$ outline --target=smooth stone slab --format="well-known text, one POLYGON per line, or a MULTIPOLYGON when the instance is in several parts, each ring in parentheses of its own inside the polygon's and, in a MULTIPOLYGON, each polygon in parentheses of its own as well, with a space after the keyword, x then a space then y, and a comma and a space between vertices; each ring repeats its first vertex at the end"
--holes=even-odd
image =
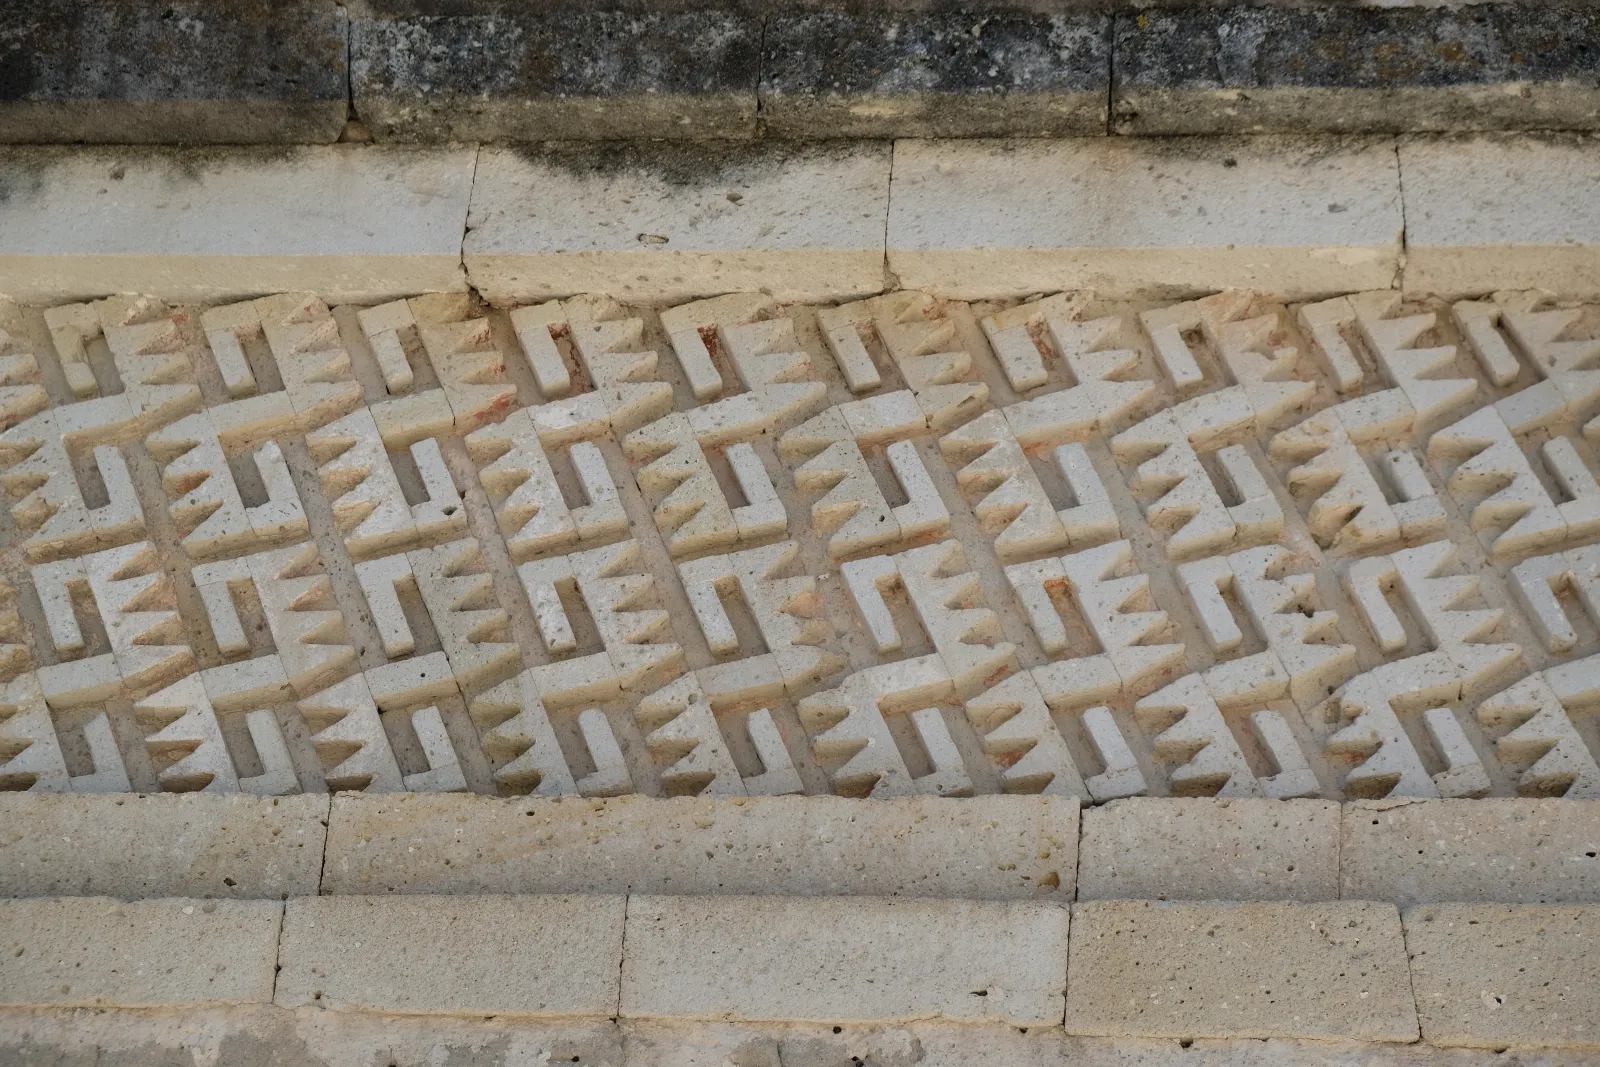
POLYGON ((809 896, 848 895, 1071 900, 1077 863, 1078 811, 1077 800, 1049 797, 903 798, 868 803, 836 797, 540 799, 431 794, 375 796, 342 793, 333 799, 323 893, 576 892, 809 896))
POLYGON ((1117 20, 1112 111, 1115 132, 1127 134, 1184 134, 1461 131, 1496 129, 1593 129, 1600 121, 1600 85, 1592 52, 1600 21, 1596 11, 1534 3, 1482 3, 1453 9, 1437 6, 1214 6, 1154 8, 1117 20))
POLYGON ((354 19, 351 28, 351 94, 357 112, 378 140, 426 141, 750 137, 755 134, 762 20, 757 15, 717 10, 658 11, 554 10, 547 6, 501 5, 493 12, 441 16, 392 14, 354 19))
POLYGON ((883 225, 888 206, 890 150, 886 144, 798 146, 773 143, 759 146, 613 145, 539 149, 516 147, 485 148, 481 154, 463 251, 470 282, 494 304, 538 301, 586 292, 605 292, 624 302, 663 304, 733 291, 766 291, 781 301, 828 300, 876 292, 883 287, 883 225))
POLYGON ((1132 798, 1084 811, 1078 899, 1259 900, 1338 900, 1340 805, 1331 801, 1307 800, 1132 798))
POLYGON ((282 1007, 316 1006, 338 1010, 498 1016, 615 1016, 623 944, 624 898, 602 896, 343 896, 293 899, 286 906, 276 1001, 282 1007))
POLYGON ((962 299, 996 298, 1090 288, 1105 297, 1194 292, 1241 286, 1291 298, 1392 286, 1398 268, 1402 225, 1398 168, 1389 141, 1329 138, 1148 139, 1087 138, 1040 141, 897 141, 886 253, 889 267, 904 287, 962 299))
POLYGON ((277 292, 313 290, 328 301, 371 302, 424 291, 464 289, 459 247, 472 183, 475 148, 409 150, 344 145, 277 149, 14 149, 0 157, 0 292, 24 303, 58 303, 127 291, 153 295, 171 302, 213 302, 277 292))
POLYGON ((233 794, 106 794, 95 795, 0 793, 0 897, 103 895, 129 900, 153 897, 203 897, 273 899, 317 893, 321 874, 329 797, 308 795, 270 798, 233 794))
POLYGON ((631 896, 628 901, 628 940, 622 978, 621 1016, 884 1024, 938 1018, 968 1022, 999 1021, 1025 1026, 1056 1025, 1061 1017, 1069 918, 1067 909, 1045 904, 855 898, 686 897, 631 896))
POLYGON ((1595 277, 1600 277, 1600 141, 1591 135, 1505 135, 1404 139, 1399 142, 1399 158, 1405 184, 1407 260, 1403 283, 1406 293, 1433 293, 1446 297, 1486 293, 1500 289, 1545 289, 1560 297, 1593 297, 1595 277))
POLYGON ((1392 901, 1402 906, 1443 901, 1521 903, 1600 902, 1600 802, 1579 800, 1489 798, 1470 800, 1361 801, 1345 806, 1341 846, 1341 897, 1392 901))
POLYGON ((0 143, 143 143, 224 144, 333 142, 347 122, 347 20, 345 7, 330 0, 182 0, 151 4, 66 0, 45 4, 23 0, 6 0, 0 12, 0 143))
POLYGON ((0 900, 0 949, 6 964, 0 967, 0 1006, 165 1007, 271 1002, 282 904, 277 901, 219 901, 170 898, 126 903, 102 896, 48 899, 0 900))
POLYGON ((1424 1040, 1436 1045, 1496 1048, 1542 1046, 1600 1048, 1600 909, 1593 907, 1479 904, 1475 905, 1424 905, 1405 913, 1405 935, 1424 1040))
POLYGON ((762 126, 769 135, 810 138, 862 137, 1055 136, 1104 133, 1109 78, 1111 17, 1104 12, 1084 11, 1046 15, 998 13, 978 19, 969 13, 862 11, 776 15, 765 24, 760 92, 762 126))
POLYGON ((1173 1038, 1308 1038, 1406 1042, 1417 1040, 1417 1028, 1398 913, 1393 905, 1352 901, 1313 903, 1165 903, 1150 901, 1098 901, 1075 905, 1065 1024, 1068 1034, 1173 1038))

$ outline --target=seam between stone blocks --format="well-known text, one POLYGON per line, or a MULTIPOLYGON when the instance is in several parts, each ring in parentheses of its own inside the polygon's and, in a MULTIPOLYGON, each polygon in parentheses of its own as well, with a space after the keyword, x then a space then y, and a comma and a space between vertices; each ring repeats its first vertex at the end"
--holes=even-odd
POLYGON ((1395 277, 1394 288, 1404 293, 1406 286, 1406 276, 1408 268, 1409 228, 1408 210, 1402 154, 1400 152, 1400 137, 1396 136, 1391 141, 1391 149, 1394 154, 1401 220, 1400 239, 1400 249, 1395 277))

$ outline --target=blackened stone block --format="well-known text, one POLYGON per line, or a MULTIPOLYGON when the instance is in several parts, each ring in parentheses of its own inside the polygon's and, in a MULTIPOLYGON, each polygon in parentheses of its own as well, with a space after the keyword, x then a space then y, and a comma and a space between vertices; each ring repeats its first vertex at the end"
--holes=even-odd
POLYGON ((1537 4, 1487 4, 1454 9, 1333 7, 1308 9, 1258 7, 1159 9, 1117 16, 1112 106, 1114 132, 1140 134, 1337 131, 1402 132, 1520 129, 1592 129, 1600 127, 1600 10, 1537 4))
POLYGON ((954 13, 852 15, 837 12, 773 17, 766 26, 760 95, 763 130, 773 135, 811 138, 866 137, 1038 136, 1105 133, 1110 70, 1111 16, 1094 12, 1048 15, 954 13))
POLYGON ((400 141, 673 138, 740 138, 754 136, 761 18, 715 11, 649 14, 544 10, 531 6, 491 16, 362 18, 352 24, 352 94, 357 115, 376 139, 400 141))
POLYGON ((348 111, 347 22, 343 8, 330 0, 171 0, 161 4, 99 0, 0 0, 0 143, 259 143, 332 142, 344 127, 348 111))

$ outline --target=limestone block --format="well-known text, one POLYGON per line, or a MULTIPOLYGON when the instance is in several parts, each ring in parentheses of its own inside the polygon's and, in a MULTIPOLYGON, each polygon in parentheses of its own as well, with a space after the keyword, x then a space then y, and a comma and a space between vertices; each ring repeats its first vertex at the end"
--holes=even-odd
POLYGON ((1101 138, 1036 142, 904 141, 897 143, 888 234, 888 265, 905 286, 965 300, 1092 288, 1114 297, 1158 286, 1205 291, 1237 285, 1292 297, 1391 285, 1397 267, 1401 224, 1398 171, 1388 143, 1353 143, 1329 152, 1319 141, 1260 138, 1208 145, 1203 153, 1181 144, 1101 138), (1088 205, 1116 201, 1158 204, 1181 202, 1185 207, 1178 217, 1124 214, 1108 230, 1104 216, 1088 205), (1258 205, 1270 201, 1276 209, 1263 215, 1258 205), (1328 203, 1342 204, 1346 210, 1330 214, 1328 203))
POLYGON ((1259 900, 1329 901, 1339 899, 1339 805, 1323 800, 1202 799, 1133 799, 1121 800, 1084 811, 1078 899, 1259 900))
POLYGON ((342 896, 295 898, 286 905, 275 1002, 284 1008, 311 1004, 342 1011, 379 1011, 400 1014, 455 1014, 507 1016, 613 1016, 616 1011, 624 916, 624 898, 597 896, 342 896))
POLYGON ((633 896, 628 899, 628 949, 623 961, 620 1015, 630 1017, 892 1023, 924 1018, 1003 1022, 1025 1026, 1052 1026, 1060 1019, 1069 916, 1064 907, 1024 902, 919 901, 876 898, 820 898, 801 902, 767 897, 702 898, 633 896), (839 981, 839 959, 851 959, 851 981, 839 981), (918 930, 938 929, 938 938, 915 936, 918 930), (685 971, 699 976, 695 983, 681 980, 685 971))
POLYGON ((1068 1034, 1126 1037, 1203 1038, 1312 1038, 1399 1042, 1415 1042, 1418 1033, 1398 912, 1391 904, 1349 901, 1314 903, 1170 903, 1139 901, 1093 901, 1075 906, 1065 1021, 1068 1034))
POLYGON ((283 905, 277 901, 217 901, 175 898, 122 902, 102 896, 52 899, 0 900, 0 931, 8 964, 0 974, 0 1004, 10 1007, 30 1006, 155 1008, 271 1002, 283 905))
POLYGON ((1432 902, 1585 903, 1600 901, 1600 863, 1587 853, 1600 851, 1600 803, 1576 800, 1487 798, 1475 800, 1357 802, 1348 806, 1344 813, 1341 850, 1341 897, 1395 901, 1402 906, 1432 902))
POLYGON ((519 150, 489 149, 480 156, 463 258, 473 285, 494 304, 535 301, 587 292, 605 292, 632 303, 661 304, 731 292, 763 290, 780 302, 836 299, 876 292, 882 287, 883 224, 888 202, 889 149, 879 145, 809 148, 765 147, 746 150, 724 167, 699 173, 702 160, 684 157, 686 182, 671 180, 655 163, 676 167, 686 150, 665 145, 632 153, 608 147, 530 155, 519 150), (623 218, 616 216, 617 204, 628 205, 623 218))
POLYGON ((476 154, 474 147, 404 150, 352 145, 218 153, 213 150, 114 148, 87 150, 13 149, 2 166, 8 186, 23 180, 27 195, 9 199, 0 214, 0 290, 21 301, 42 303, 128 292, 148 293, 173 302, 212 302, 296 289, 317 291, 329 300, 364 302, 428 291, 463 289, 460 246, 476 154), (190 195, 178 199, 167 195, 174 173, 191 175, 190 195), (307 214, 306 204, 321 204, 327 216, 307 214), (105 176, 116 169, 124 177, 108 186, 105 176))
POLYGON ((330 893, 568 892, 771 895, 780 897, 851 896, 942 897, 977 899, 1070 899, 1077 865, 1077 809, 1073 799, 1052 797, 899 798, 868 804, 836 797, 631 797, 597 800, 421 795, 369 797, 334 797, 323 891, 330 893))
POLYGON ((1440 904, 1419 906, 1404 913, 1406 942, 1423 1039, 1435 1045, 1492 1048, 1566 1047, 1592 1049, 1600 1045, 1600 979, 1596 972, 1595 943, 1600 937, 1600 911, 1590 907, 1490 904, 1440 904))

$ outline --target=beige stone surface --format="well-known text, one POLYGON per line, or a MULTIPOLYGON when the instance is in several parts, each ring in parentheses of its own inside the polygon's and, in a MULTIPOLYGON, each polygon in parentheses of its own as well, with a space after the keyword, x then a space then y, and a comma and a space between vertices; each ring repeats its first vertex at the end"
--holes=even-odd
POLYGON ((706 898, 635 896, 628 899, 628 942, 622 970, 621 1016, 644 1017, 882 1023, 934 1018, 1012 1023, 1021 1026, 1055 1026, 1061 1018, 1069 918, 1067 908, 1035 903, 828 898, 802 900, 755 897, 706 898))
POLYGON ((1393 901, 1401 906, 1431 902, 1600 902, 1600 802, 1556 799, 1487 798, 1478 800, 1387 801, 1350 803, 1344 810, 1340 858, 1341 897, 1393 901))
POLYGON ((619 969, 622 961, 624 901, 620 896, 452 896, 318 897, 291 900, 286 907, 276 1002, 285 1007, 311 1005, 342 1010, 364 1010, 412 1014, 453 1014, 529 1016, 613 1016, 616 1012, 619 969))
POLYGON ((73 898, 0 900, 0 949, 6 964, 0 968, 0 1005, 175 1007, 222 1003, 271 1002, 282 904, 276 901, 222 901, 176 898, 126 902, 98 896, 73 898))
POLYGON ((1290 296, 1391 286, 1398 270, 1402 222, 1400 190, 1392 143, 1378 140, 1263 138, 1241 139, 1091 139, 1042 141, 897 141, 887 241, 888 266, 904 286, 966 299, 1081 289, 1122 296, 1144 289, 1213 291, 1233 286, 1253 287, 1290 296))
POLYGON ((1071 899, 1078 837, 1076 800, 1056 797, 904 798, 867 804, 834 797, 541 799, 433 795, 365 796, 342 794, 333 799, 323 893, 578 892, 816 896, 837 895, 1071 899))
POLYGON ((97 795, 0 793, 0 896, 108 895, 124 899, 182 896, 274 899, 315 894, 320 880, 329 801, 326 796, 257 797, 239 794, 123 794, 97 795))
POLYGON ((1600 142, 1591 136, 1552 134, 1486 135, 1400 139, 1398 150, 1405 191, 1407 258, 1402 284, 1408 293, 1437 292, 1444 296, 1473 295, 1501 289, 1543 289, 1562 296, 1590 296, 1600 272, 1600 142))
POLYGON ((151 294, 172 301, 216 301, 283 291, 316 290, 328 300, 372 301, 422 291, 464 289, 460 247, 477 150, 473 147, 429 150, 333 145, 284 149, 10 149, 0 163, 0 181, 11 193, 0 205, 0 293, 25 302, 59 302, 123 292, 151 294))
POLYGON ((1424 1040, 1440 1045, 1463 1045, 1499 1049, 1549 1046, 1600 1048, 1600 909, 1591 906, 1460 904, 1418 906, 1404 915, 1406 943, 1424 1040))
POLYGON ((1132 798, 1085 810, 1080 848, 1078 899, 1259 900, 1331 901, 1339 897, 1339 805, 1326 800, 1132 798))
POLYGON ((741 291, 765 291, 780 301, 830 300, 876 292, 883 287, 883 225, 888 206, 890 151, 887 145, 869 143, 797 149, 770 146, 735 150, 721 161, 710 160, 700 146, 661 146, 630 160, 590 151, 565 155, 536 155, 517 148, 485 148, 481 153, 463 252, 469 279, 492 303, 529 302, 598 291, 628 303, 656 304, 741 291))
POLYGON ((1418 1033, 1398 913, 1392 905, 1357 901, 1315 903, 1166 903, 1151 901, 1098 901, 1075 905, 1065 1024, 1068 1033, 1101 1036, 1193 1038, 1318 1038, 1408 1042, 1418 1033))

